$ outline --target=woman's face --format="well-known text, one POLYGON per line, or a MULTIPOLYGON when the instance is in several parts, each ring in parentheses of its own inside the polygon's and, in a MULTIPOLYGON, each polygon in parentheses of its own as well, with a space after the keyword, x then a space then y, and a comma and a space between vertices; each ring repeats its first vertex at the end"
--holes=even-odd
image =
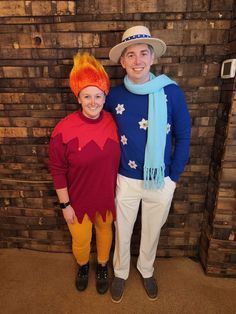
POLYGON ((91 119, 97 119, 99 116, 105 102, 105 96, 104 92, 99 89, 98 87, 92 86, 88 86, 80 91, 78 98, 78 102, 81 104, 82 108, 82 113, 87 117, 91 119))

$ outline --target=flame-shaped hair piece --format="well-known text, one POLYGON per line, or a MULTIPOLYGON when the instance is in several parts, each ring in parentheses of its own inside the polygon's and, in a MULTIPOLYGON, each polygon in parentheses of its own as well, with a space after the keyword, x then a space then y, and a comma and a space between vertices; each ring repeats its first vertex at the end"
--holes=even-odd
POLYGON ((69 82, 70 87, 75 96, 78 97, 79 92, 84 88, 90 86, 96 86, 101 90, 107 95, 110 87, 110 83, 108 75, 104 69, 101 63, 96 60, 93 56, 88 53, 81 54, 77 53, 74 57, 74 65, 70 73, 69 82))

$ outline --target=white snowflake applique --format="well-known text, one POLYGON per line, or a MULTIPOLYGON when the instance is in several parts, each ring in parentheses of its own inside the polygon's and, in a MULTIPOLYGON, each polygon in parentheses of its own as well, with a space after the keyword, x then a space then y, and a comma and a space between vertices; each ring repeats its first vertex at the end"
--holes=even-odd
POLYGON ((146 120, 143 118, 142 120, 138 122, 139 124, 139 128, 142 129, 146 130, 148 127, 148 120, 146 120))
POLYGON ((127 141, 128 141, 125 135, 122 135, 120 141, 121 141, 123 145, 127 145, 127 141))
POLYGON ((167 122, 166 133, 167 135, 169 133, 171 129, 171 125, 168 123, 167 122))
POLYGON ((116 110, 116 114, 121 114, 122 116, 123 112, 124 110, 125 112, 124 104, 118 104, 115 109, 116 110))
POLYGON ((167 104, 168 100, 167 95, 165 93, 165 98, 167 104))
POLYGON ((128 164, 130 168, 135 169, 137 168, 137 163, 136 165, 135 161, 132 161, 130 159, 128 164))

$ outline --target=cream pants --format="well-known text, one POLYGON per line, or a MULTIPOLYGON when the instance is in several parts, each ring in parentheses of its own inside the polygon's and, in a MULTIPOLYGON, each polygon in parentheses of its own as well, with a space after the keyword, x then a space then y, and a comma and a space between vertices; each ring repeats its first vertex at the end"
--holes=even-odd
POLYGON ((134 224, 137 217, 140 201, 142 201, 141 224, 141 239, 139 252, 139 256, 137 262, 137 267, 143 278, 148 278, 152 276, 154 269, 153 265, 156 256, 156 252, 160 234, 161 228, 166 221, 169 211, 176 185, 177 184, 168 177, 165 177, 165 184, 162 189, 154 190, 145 190, 143 187, 143 181, 129 178, 119 175, 118 174, 117 185, 116 200, 117 218, 115 225, 116 229, 115 248, 113 259, 114 272, 115 276, 124 279, 128 278, 130 267, 130 245, 134 224))

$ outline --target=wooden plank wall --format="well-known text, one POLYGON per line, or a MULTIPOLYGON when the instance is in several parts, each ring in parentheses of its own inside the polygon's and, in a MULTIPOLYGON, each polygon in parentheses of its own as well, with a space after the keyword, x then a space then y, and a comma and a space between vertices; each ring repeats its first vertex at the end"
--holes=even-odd
POLYGON ((231 79, 229 84, 223 84, 222 98, 222 104, 218 111, 218 115, 213 154, 210 168, 210 172, 207 195, 206 207, 200 243, 200 257, 207 274, 212 275, 234 277, 236 276, 236 122, 235 118, 236 114, 236 94, 235 89, 236 83, 236 79, 231 79))
MULTIPOLYGON (((236 276, 236 87, 236 78, 223 80, 220 103, 218 110, 214 142, 211 162, 206 204, 206 210, 204 216, 203 229, 200 244, 200 254, 202 262, 207 274, 212 275, 234 277, 236 276)), ((229 41, 231 48, 229 58, 236 58, 236 25, 235 18, 232 22, 229 41)), ((234 16, 236 16, 236 6, 234 9, 234 16)))
MULTIPOLYGON (((222 82, 219 76, 221 63, 230 53, 229 35, 232 16, 233 0, 175 0, 151 0, 147 1, 135 0, 83 0, 79 1, 0 1, 0 158, 1 162, 0 167, 0 247, 16 247, 47 251, 70 252, 70 237, 58 207, 50 176, 47 169, 47 148, 51 132, 57 121, 77 108, 75 100, 68 87, 68 77, 72 64, 73 55, 78 51, 90 51, 103 63, 110 76, 112 84, 117 84, 122 80, 123 72, 120 67, 111 63, 108 58, 108 53, 111 47, 120 41, 123 32, 126 28, 140 24, 148 26, 153 34, 167 42, 168 48, 166 53, 152 69, 156 74, 163 72, 178 82, 185 92, 192 120, 192 135, 190 160, 178 185, 168 220, 162 231, 157 256, 198 256, 201 231, 205 208, 210 165, 218 111, 222 107, 220 99, 222 82)), ((138 219, 132 243, 132 252, 137 253, 138 247, 140 224, 138 219)))

